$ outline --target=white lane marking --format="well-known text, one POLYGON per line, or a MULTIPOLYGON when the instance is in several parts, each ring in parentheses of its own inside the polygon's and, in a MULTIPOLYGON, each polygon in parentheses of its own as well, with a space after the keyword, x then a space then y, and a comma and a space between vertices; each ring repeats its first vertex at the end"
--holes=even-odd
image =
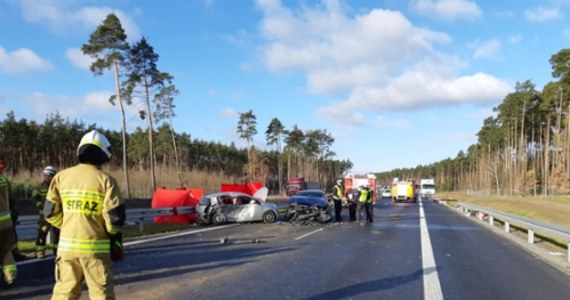
POLYGON ((323 231, 324 228, 320 228, 320 229, 315 230, 306 234, 300 236, 294 239, 295 240, 299 240, 315 233, 320 232, 318 231, 323 231))
POLYGON ((439 300, 443 299, 443 296, 433 252, 426 221, 422 202, 419 198, 419 207, 420 223, 421 239, 423 274, 424 295, 424 299, 429 300, 439 300))
POLYGON ((142 240, 138 240, 124 243, 124 246, 128 246, 151 242, 181 236, 194 234, 204 232, 211 231, 219 229, 231 227, 239 225, 240 224, 232 224, 230 225, 221 226, 217 227, 213 227, 202 229, 183 232, 175 234, 171 234, 142 240))

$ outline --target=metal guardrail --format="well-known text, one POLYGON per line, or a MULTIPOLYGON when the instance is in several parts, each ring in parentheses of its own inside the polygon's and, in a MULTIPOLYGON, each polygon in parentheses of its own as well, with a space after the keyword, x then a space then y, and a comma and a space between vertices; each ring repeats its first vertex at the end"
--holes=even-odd
MULTIPOLYGON (((126 214, 127 218, 124 226, 138 225, 141 232, 144 230, 144 224, 145 222, 158 216, 167 216, 187 214, 195 212, 195 206, 181 206, 177 207, 157 208, 146 208, 126 209, 126 214)), ((39 218, 38 215, 24 215, 18 217, 17 226, 22 229, 35 229, 39 218)))
POLYGON ((490 208, 486 208, 472 204, 462 202, 458 202, 456 208, 461 209, 464 213, 473 212, 478 212, 483 213, 478 215, 479 220, 483 220, 484 216, 481 214, 487 214, 489 225, 494 226, 495 218, 504 222, 504 231, 509 233, 511 224, 527 229, 527 242, 534 245, 534 236, 536 231, 546 236, 555 238, 566 241, 567 245, 567 262, 570 262, 570 227, 556 225, 545 222, 519 216, 505 212, 495 210, 490 208))

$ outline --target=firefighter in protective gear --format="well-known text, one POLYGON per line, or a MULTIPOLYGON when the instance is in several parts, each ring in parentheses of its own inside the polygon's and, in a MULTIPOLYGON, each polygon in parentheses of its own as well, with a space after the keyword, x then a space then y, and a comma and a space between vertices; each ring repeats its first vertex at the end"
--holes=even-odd
POLYGON ((39 260, 45 256, 46 242, 48 234, 51 229, 52 239, 52 246, 54 250, 54 254, 56 254, 56 249, 59 237, 59 229, 52 226, 45 220, 43 211, 46 195, 51 181, 57 172, 56 168, 52 166, 47 166, 42 172, 42 176, 43 178, 41 184, 32 191, 32 198, 36 205, 39 217, 37 228, 36 249, 36 256, 39 260))
POLYGON ((11 285, 15 281, 17 274, 17 267, 12 252, 16 241, 13 228, 13 223, 10 209, 13 205, 10 188, 10 183, 7 178, 2 174, 6 166, 6 161, 3 155, 0 155, 0 266, 2 270, 3 279, 7 285, 11 285))
POLYGON ((344 195, 344 188, 342 184, 342 179, 337 179, 336 184, 333 188, 333 199, 335 211, 335 221, 337 222, 341 222, 342 220, 341 214, 342 210, 342 198, 344 195))
POLYGON ((75 166, 58 172, 51 182, 44 207, 44 214, 47 221, 61 230, 55 266, 55 283, 52 299, 80 299, 82 290, 82 283, 85 278, 91 299, 115 299, 113 282, 111 248, 121 247, 120 232, 126 217, 125 207, 118 184, 114 178, 101 170, 101 165, 111 160, 110 144, 105 136, 94 129, 83 136, 77 150, 77 156, 80 163, 75 166))

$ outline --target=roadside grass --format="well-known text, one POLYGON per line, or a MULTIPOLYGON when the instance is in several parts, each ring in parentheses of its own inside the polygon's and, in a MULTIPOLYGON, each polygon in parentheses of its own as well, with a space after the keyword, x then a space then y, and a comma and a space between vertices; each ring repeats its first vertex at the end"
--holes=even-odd
POLYGON ((453 206, 459 201, 470 203, 481 206, 495 209, 525 217, 531 218, 558 225, 570 227, 570 196, 528 196, 524 197, 516 196, 501 196, 479 197, 473 197, 460 192, 443 192, 438 194, 436 198, 447 201, 453 206))
MULTIPOLYGON (((454 207, 459 201, 473 204, 506 212, 525 217, 547 222, 556 225, 570 227, 570 196, 528 196, 524 197, 518 196, 503 196, 473 197, 461 192, 440 192, 436 198, 442 200, 447 201, 450 206, 454 207)), ((535 232, 535 238, 539 240, 555 246, 562 249, 568 249, 568 241, 561 240, 545 236, 535 232)), ((517 226, 511 225, 511 229, 522 234, 526 235, 529 230, 517 226)), ((504 224, 499 219, 495 221, 504 224)))

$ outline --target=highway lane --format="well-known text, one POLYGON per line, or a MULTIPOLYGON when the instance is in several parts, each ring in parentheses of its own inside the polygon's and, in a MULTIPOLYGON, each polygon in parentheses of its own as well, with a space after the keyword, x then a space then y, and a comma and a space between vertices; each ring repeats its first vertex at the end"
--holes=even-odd
POLYGON ((444 297, 448 299, 570 299, 570 281, 567 275, 552 267, 526 251, 489 230, 483 222, 475 222, 458 213, 450 213, 449 208, 433 202, 424 205, 428 217, 428 224, 443 291, 444 297))
MULTIPOLYGON (((424 269, 419 204, 398 203, 394 204, 384 198, 377 203, 374 223, 363 225, 349 223, 308 226, 294 226, 287 223, 267 224, 245 224, 136 244, 127 244, 125 260, 115 265, 117 299, 184 299, 188 298, 225 299, 427 299, 424 290, 424 274, 437 274, 443 299, 570 299, 570 280, 567 276, 484 228, 442 205, 432 202, 423 202, 425 217, 436 268, 424 269), (228 241, 223 245, 219 240, 227 237, 228 241)), ((49 299, 52 284, 53 263, 45 261, 40 264, 28 264, 22 267, 21 281, 12 290, 0 292, 0 298, 13 299, 49 299)), ((83 298, 87 299, 86 290, 83 298)))

